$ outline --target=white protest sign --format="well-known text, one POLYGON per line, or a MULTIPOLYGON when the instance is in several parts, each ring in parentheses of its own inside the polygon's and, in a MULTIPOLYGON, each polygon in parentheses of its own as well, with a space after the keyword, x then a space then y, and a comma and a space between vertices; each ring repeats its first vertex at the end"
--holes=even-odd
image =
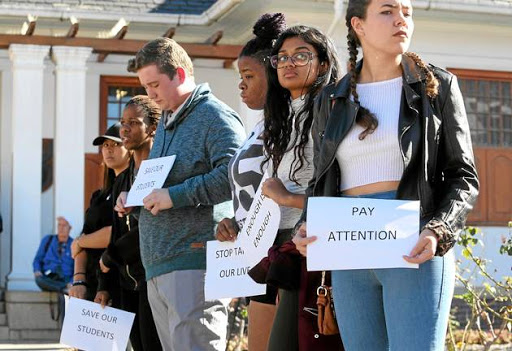
POLYGON ((135 180, 128 194, 125 206, 127 207, 138 206, 143 206, 143 199, 155 189, 160 189, 163 185, 175 161, 176 157, 176 155, 169 156, 152 159, 142 161, 135 180))
POLYGON ((279 206, 272 200, 262 194, 262 185, 269 176, 265 173, 257 190, 243 226, 235 242, 223 242, 211 241, 207 243, 207 269, 205 281, 205 295, 207 299, 249 296, 264 295, 267 287, 263 284, 257 284, 248 276, 247 272, 267 256, 268 250, 273 244, 279 228, 281 214, 279 206))
POLYGON ((135 315, 136 314, 109 307, 102 308, 100 304, 94 303, 86 300, 70 297, 67 305, 60 339, 60 343, 64 344, 88 351, 125 351, 135 315))
POLYGON ((266 285, 256 283, 248 274, 250 267, 247 263, 243 249, 240 246, 239 242, 222 242, 216 241, 207 241, 207 260, 206 265, 207 267, 205 281, 205 296, 206 300, 211 300, 223 298, 231 298, 249 296, 262 295, 266 293, 266 285))
POLYGON ((237 238, 237 242, 243 248, 245 260, 251 268, 261 261, 261 259, 267 256, 268 250, 273 244, 276 237, 280 222, 281 216, 279 205, 269 198, 262 194, 262 185, 269 176, 266 172, 255 195, 243 227, 239 233, 237 238))
POLYGON ((391 268, 418 268, 418 264, 412 264, 405 261, 402 256, 408 255, 416 243, 419 235, 419 201, 390 200, 366 198, 320 197, 311 197, 308 201, 307 224, 307 236, 318 236, 316 241, 308 245, 307 260, 307 271, 362 269, 391 268))

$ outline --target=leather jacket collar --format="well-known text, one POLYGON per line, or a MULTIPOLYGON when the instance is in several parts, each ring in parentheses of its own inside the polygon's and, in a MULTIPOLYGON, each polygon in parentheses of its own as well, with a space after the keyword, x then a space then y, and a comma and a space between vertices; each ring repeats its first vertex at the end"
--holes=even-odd
MULTIPOLYGON (((456 77, 444 70, 434 66, 429 68, 439 81, 439 95, 433 99, 427 96, 425 85, 426 75, 409 56, 402 55, 403 90, 399 115, 399 143, 404 163, 404 171, 397 190, 397 199, 420 199, 422 221, 436 220, 441 221, 451 234, 458 234, 463 227, 468 213, 476 199, 479 185, 473 158, 469 127, 456 77)), ((354 123, 359 108, 357 104, 350 99, 350 73, 337 84, 326 87, 318 97, 315 104, 315 117, 312 130, 315 148, 315 175, 311 182, 307 192, 307 196, 339 196, 340 169, 335 159, 336 149, 354 123)), ((359 62, 356 69, 360 70, 363 62, 359 62)), ((305 210, 302 219, 306 218, 305 210)))
MULTIPOLYGON (((415 101, 421 97, 413 90, 409 86, 416 83, 424 81, 426 78, 424 71, 407 55, 403 54, 402 57, 401 64, 403 75, 404 84, 407 102, 411 106, 415 101)), ((336 87, 330 97, 332 99, 343 97, 344 98, 348 98, 350 94, 350 81, 353 74, 348 73, 340 82, 336 87)), ((360 73, 363 63, 363 58, 356 64, 356 72, 360 73)))
MULTIPOLYGON (((408 85, 420 82, 425 80, 426 78, 424 71, 415 63, 413 59, 403 53, 402 57, 401 64, 403 75, 404 80, 408 85)), ((338 98, 343 97, 348 98, 350 91, 350 81, 352 74, 348 72, 336 87, 331 96, 331 98, 338 98)), ((363 58, 356 64, 356 72, 358 73, 361 71, 363 63, 363 58)))

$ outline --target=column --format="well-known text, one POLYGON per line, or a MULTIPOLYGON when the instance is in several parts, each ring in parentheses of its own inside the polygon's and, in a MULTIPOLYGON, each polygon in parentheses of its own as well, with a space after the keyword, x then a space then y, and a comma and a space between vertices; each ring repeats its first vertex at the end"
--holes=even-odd
POLYGON ((9 54, 12 65, 12 136, 13 144, 12 193, 12 268, 8 280, 8 290, 36 290, 32 268, 32 261, 38 248, 41 237, 41 217, 42 145, 43 101, 43 80, 44 58, 48 55, 49 46, 14 44, 9 46, 9 54))
POLYGON ((92 48, 80 47, 53 46, 52 51, 54 60, 56 64, 55 72, 56 78, 56 113, 54 151, 55 207, 55 216, 64 216, 73 227, 71 235, 75 237, 80 233, 83 224, 84 208, 84 159, 85 147, 84 143, 85 127, 86 81, 86 61, 92 52, 92 48))

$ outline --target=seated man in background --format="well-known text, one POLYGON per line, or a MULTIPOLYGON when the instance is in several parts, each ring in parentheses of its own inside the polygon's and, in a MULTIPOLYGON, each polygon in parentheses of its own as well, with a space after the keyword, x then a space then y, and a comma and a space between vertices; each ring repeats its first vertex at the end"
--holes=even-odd
POLYGON ((33 262, 33 268, 36 284, 44 291, 49 291, 64 292, 69 288, 73 279, 74 262, 71 256, 71 244, 73 240, 69 235, 71 227, 68 221, 63 217, 57 217, 58 229, 56 235, 46 235, 42 240, 33 262))

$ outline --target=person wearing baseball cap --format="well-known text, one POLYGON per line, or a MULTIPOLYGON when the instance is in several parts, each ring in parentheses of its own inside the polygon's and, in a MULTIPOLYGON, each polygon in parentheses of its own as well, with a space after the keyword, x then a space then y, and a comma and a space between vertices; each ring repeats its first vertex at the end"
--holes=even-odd
MULTIPOLYGON (((98 285, 99 258, 110 241, 112 226, 113 208, 112 195, 112 187, 118 175, 125 171, 129 165, 131 157, 129 151, 123 146, 119 132, 121 127, 120 123, 116 123, 107 129, 105 133, 93 139, 93 145, 100 146, 103 159, 104 172, 102 188, 97 190, 92 194, 89 207, 85 214, 84 223, 81 235, 72 242, 72 255, 75 260, 75 266, 73 280, 73 284, 68 295, 93 301, 98 291, 107 289, 98 285)), ((117 305, 117 299, 113 298, 113 305, 117 305)))
POLYGON ((118 121, 116 123, 109 127, 105 133, 105 134, 101 135, 97 137, 93 140, 93 144, 94 146, 98 146, 102 145, 105 140, 108 139, 116 142, 122 145, 122 141, 120 137, 120 131, 121 125, 118 121))

